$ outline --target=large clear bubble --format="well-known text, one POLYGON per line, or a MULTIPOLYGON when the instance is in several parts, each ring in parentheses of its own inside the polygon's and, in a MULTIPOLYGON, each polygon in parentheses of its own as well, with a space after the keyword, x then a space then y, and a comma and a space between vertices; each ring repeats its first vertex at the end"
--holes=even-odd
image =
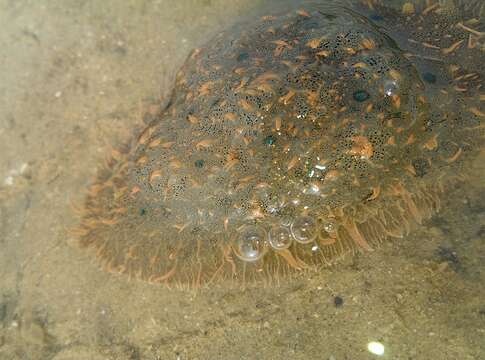
POLYGON ((336 235, 338 226, 336 221, 333 219, 325 219, 320 223, 319 232, 319 237, 318 235, 320 245, 331 245, 335 243, 337 234, 336 235))
POLYGON ((317 233, 318 229, 317 224, 314 218, 309 216, 300 216, 295 219, 291 225, 290 229, 292 235, 295 240, 300 243, 305 244, 309 243, 315 240, 317 233))
POLYGON ((275 225, 270 229, 269 234, 269 242, 272 248, 276 250, 280 250, 287 249, 291 244, 293 240, 288 228, 280 225, 275 225))
POLYGON ((238 233, 233 243, 233 247, 236 255, 243 261, 251 262, 256 261, 262 258, 268 249, 267 233, 261 226, 255 225, 246 225, 238 230, 238 233))

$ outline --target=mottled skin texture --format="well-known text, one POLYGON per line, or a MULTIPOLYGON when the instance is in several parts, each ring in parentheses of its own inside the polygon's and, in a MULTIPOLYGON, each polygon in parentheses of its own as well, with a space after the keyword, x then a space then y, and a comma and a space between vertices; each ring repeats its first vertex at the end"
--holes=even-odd
POLYGON ((94 247, 106 269, 135 276, 154 282, 193 286, 229 279, 242 283, 258 280, 271 281, 295 270, 310 269, 357 249, 370 250, 386 238, 400 238, 439 209, 439 198, 457 178, 467 159, 479 150, 482 138, 483 102, 482 75, 474 57, 482 54, 479 31, 465 24, 448 31, 453 18, 437 13, 439 6, 422 8, 420 15, 403 14, 379 6, 377 2, 367 2, 354 9, 315 5, 265 16, 255 23, 234 28, 218 36, 204 48, 195 50, 179 73, 170 103, 124 153, 116 152, 108 168, 101 172, 87 199, 81 227, 77 230, 82 245, 94 247), (270 246, 270 230, 286 235, 288 243, 280 248, 270 246), (419 34, 413 38, 413 23, 419 34))

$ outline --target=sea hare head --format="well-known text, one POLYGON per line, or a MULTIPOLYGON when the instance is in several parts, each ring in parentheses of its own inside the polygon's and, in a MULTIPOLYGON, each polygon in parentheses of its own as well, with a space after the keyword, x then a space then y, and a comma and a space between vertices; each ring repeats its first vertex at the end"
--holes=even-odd
MULTIPOLYGON (((155 282, 170 282, 193 286, 229 278, 244 281, 270 279, 295 269, 307 269, 358 249, 369 250, 386 238, 399 238, 438 209, 443 186, 453 178, 450 174, 464 156, 477 148, 482 111, 480 107, 482 78, 477 70, 470 72, 453 62, 479 49, 466 48, 453 33, 444 44, 439 42, 419 47, 393 36, 393 32, 411 31, 410 16, 386 9, 376 16, 376 7, 348 8, 318 5, 310 5, 287 13, 265 16, 255 23, 219 35, 204 48, 193 52, 178 75, 170 104, 138 137, 129 151, 115 159, 107 171, 101 172, 86 201, 86 212, 79 232, 82 245, 95 247, 98 257, 109 270, 132 275, 155 282), (434 60, 427 52, 434 46, 439 48, 434 60), (384 23, 392 15, 393 22, 384 23)), ((437 21, 445 22, 444 15, 430 14, 436 7, 428 11, 429 24, 416 17, 413 21, 436 31, 437 21)))

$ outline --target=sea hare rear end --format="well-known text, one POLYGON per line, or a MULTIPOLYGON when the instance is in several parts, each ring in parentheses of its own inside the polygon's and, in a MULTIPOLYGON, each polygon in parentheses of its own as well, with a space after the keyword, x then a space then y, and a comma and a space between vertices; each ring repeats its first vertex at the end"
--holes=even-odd
MULTIPOLYGON (((234 29, 217 37, 206 48, 193 51, 178 75, 170 104, 138 137, 129 151, 114 158, 108 169, 101 171, 86 200, 82 224, 78 230, 81 245, 93 247, 105 268, 151 281, 195 286, 225 279, 248 281, 273 279, 294 270, 309 269, 357 249, 370 250, 385 238, 400 238, 438 209, 440 195, 460 171, 464 159, 478 150, 483 113, 480 107, 482 79, 477 70, 470 71, 453 63, 480 49, 466 48, 454 34, 445 41, 448 51, 437 51, 438 61, 427 60, 429 48, 404 50, 399 40, 389 37, 393 29, 375 25, 366 15, 372 10, 362 7, 362 14, 346 8, 312 5, 280 16, 267 16, 241 30, 234 29), (460 74, 462 83, 453 83, 460 74)), ((409 18, 387 9, 396 27, 411 32, 409 18)), ((435 22, 446 19, 439 14, 428 14, 429 28, 436 32, 435 22)), ((432 46, 444 48, 439 42, 432 46)))

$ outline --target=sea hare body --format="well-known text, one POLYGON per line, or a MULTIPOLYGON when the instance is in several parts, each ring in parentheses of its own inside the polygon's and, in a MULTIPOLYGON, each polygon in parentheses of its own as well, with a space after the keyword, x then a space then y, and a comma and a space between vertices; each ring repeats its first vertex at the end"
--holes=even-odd
POLYGON ((385 239, 400 238, 439 209, 440 197, 460 175, 467 158, 478 152, 483 134, 483 82, 479 59, 482 53, 480 19, 471 24, 440 11, 439 5, 394 10, 380 7, 375 1, 348 7, 310 4, 279 14, 270 14, 249 25, 240 26, 218 36, 204 48, 193 51, 177 76, 171 101, 158 117, 136 138, 128 151, 117 154, 90 189, 79 232, 81 245, 94 248, 105 269, 156 282, 195 286, 228 279, 243 282, 259 280, 269 281, 296 270, 310 269, 356 250, 371 250, 385 239))

